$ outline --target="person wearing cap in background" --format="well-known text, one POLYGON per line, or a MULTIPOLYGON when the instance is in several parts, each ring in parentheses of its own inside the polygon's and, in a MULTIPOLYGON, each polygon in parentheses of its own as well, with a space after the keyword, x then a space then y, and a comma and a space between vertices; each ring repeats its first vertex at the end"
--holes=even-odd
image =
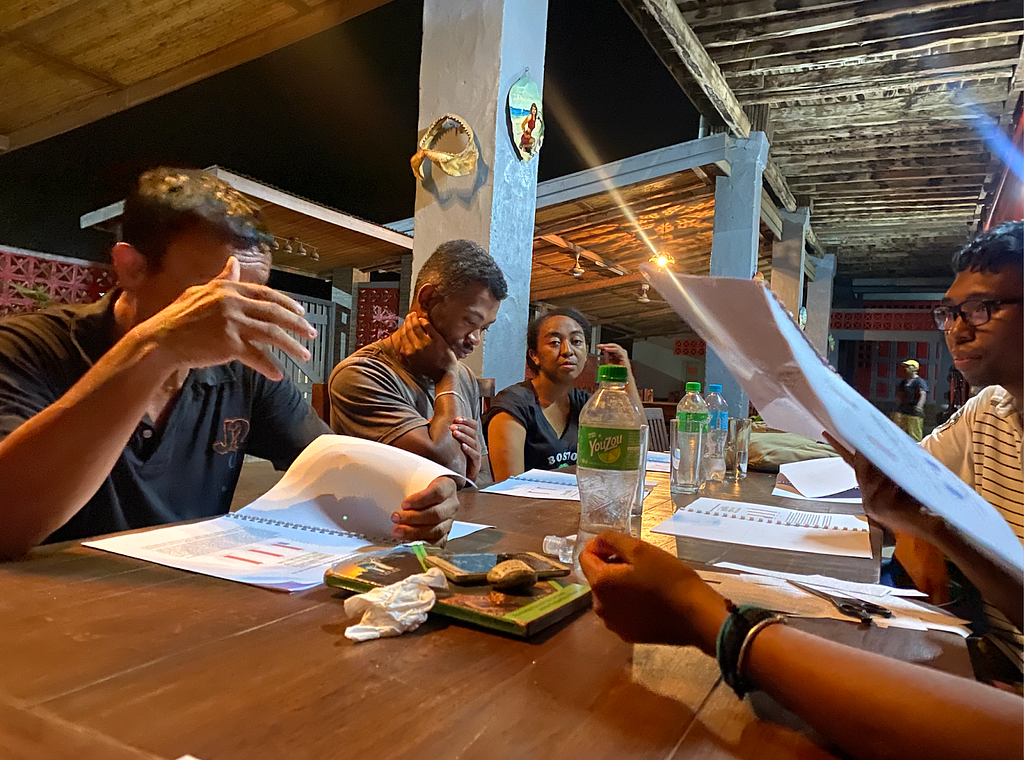
POLYGON ((914 440, 919 442, 923 439, 924 427, 924 406, 929 388, 925 380, 918 376, 920 365, 916 360, 908 359, 901 364, 904 376, 898 385, 896 392, 898 404, 896 410, 892 416, 892 421, 911 436, 914 440))

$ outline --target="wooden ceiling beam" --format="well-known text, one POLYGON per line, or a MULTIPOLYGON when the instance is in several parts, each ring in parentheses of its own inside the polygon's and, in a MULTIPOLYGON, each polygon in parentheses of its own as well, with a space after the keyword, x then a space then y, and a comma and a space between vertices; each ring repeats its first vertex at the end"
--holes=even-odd
POLYGON ((861 150, 851 150, 816 153, 790 154, 777 157, 781 167, 795 166, 806 167, 813 165, 843 165, 891 161, 893 166, 902 162, 908 166, 923 165, 917 162, 964 160, 964 157, 988 156, 988 146, 981 139, 970 142, 940 145, 926 142, 916 146, 903 146, 887 148, 868 148, 861 150))
POLYGON ((704 46, 719 63, 789 54, 795 49, 808 52, 852 45, 865 45, 882 42, 898 45, 895 50, 914 50, 914 37, 938 33, 942 35, 939 44, 960 39, 974 39, 986 34, 988 29, 1009 22, 1020 24, 1024 17, 1024 11, 1017 0, 983 0, 977 2, 962 4, 917 14, 907 14, 838 29, 817 29, 812 26, 808 32, 800 28, 796 35, 780 38, 733 39, 724 31, 720 39, 713 39, 704 46))
POLYGON ((70 103, 63 111, 11 132, 9 150, 15 150, 63 133, 153 99, 281 48, 339 24, 383 4, 387 0, 325 0, 325 2, 290 20, 273 26, 224 46, 162 73, 126 87, 70 103))
POLYGON ((610 278, 604 277, 588 282, 583 282, 571 285, 539 291, 531 291, 531 300, 543 301, 594 292, 612 287, 618 288, 631 284, 645 281, 642 274, 634 273, 619 277, 610 278))
POLYGON ((960 75, 964 78, 972 78, 984 71, 1012 70, 1018 58, 1019 50, 1016 44, 959 51, 947 54, 925 54, 913 57, 855 65, 827 66, 791 73, 750 75, 746 73, 727 76, 727 80, 738 97, 765 92, 780 97, 788 91, 803 92, 852 85, 875 87, 877 83, 895 79, 918 82, 923 82, 938 75, 960 75))
MULTIPOLYGON (((740 103, 730 89, 722 73, 683 18, 673 0, 620 0, 620 3, 644 34, 670 72, 705 117, 723 121, 734 135, 745 138, 751 133, 751 124, 740 103), (665 39, 673 53, 669 54, 655 40, 665 39), (699 92, 693 94, 694 85, 699 92)), ((763 173, 764 179, 786 210, 796 210, 796 201, 786 182, 786 177, 770 157, 763 173)))
POLYGON ((774 53, 756 55, 742 49, 717 49, 714 58, 724 73, 747 72, 769 73, 786 71, 802 67, 817 67, 823 64, 840 64, 844 62, 861 62, 873 57, 890 56, 894 53, 906 53, 925 50, 952 43, 1013 37, 1020 34, 1020 21, 1011 19, 958 29, 955 33, 945 30, 922 34, 913 34, 906 37, 873 42, 848 41, 831 45, 826 48, 807 48, 792 44, 788 49, 780 48, 774 53))
MULTIPOLYGON (((962 15, 965 0, 936 0, 926 3, 915 0, 879 0, 879 1, 814 8, 791 13, 779 18, 759 18, 742 21, 733 19, 715 24, 702 23, 700 35, 707 49, 723 46, 770 40, 782 40, 822 33, 835 33, 841 29, 871 26, 873 35, 892 37, 891 28, 906 28, 904 16, 912 12, 915 17, 926 16, 957 7, 962 15)), ((948 18, 937 23, 948 24, 948 18)))

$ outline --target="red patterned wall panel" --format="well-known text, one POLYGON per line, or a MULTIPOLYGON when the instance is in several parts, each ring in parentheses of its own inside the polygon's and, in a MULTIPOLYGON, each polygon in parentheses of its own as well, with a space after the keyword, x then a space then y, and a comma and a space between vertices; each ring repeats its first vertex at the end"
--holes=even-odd
POLYGON ((674 355, 688 356, 692 357, 703 356, 706 354, 706 344, 703 340, 695 339, 689 340, 676 340, 674 344, 674 355))
POLYGON ((398 328, 402 319, 399 315, 399 287, 364 287, 360 286, 358 294, 356 320, 356 333, 355 350, 388 336, 398 328))
POLYGON ((861 310, 833 311, 831 318, 831 330, 906 331, 931 331, 936 330, 933 318, 929 310, 884 311, 861 310))
POLYGON ((116 277, 111 267, 98 263, 50 258, 43 254, 16 252, 0 248, 0 316, 15 313, 31 311, 56 303, 88 303, 98 299, 116 284, 116 277))
POLYGON ((909 353, 909 348, 907 342, 897 342, 897 357, 901 359, 908 357, 909 353))
POLYGON ((886 398, 888 395, 888 387, 886 383, 880 382, 876 384, 876 398, 886 398))
POLYGON ((921 359, 927 359, 929 355, 929 344, 926 342, 918 342, 916 349, 916 358, 921 359))

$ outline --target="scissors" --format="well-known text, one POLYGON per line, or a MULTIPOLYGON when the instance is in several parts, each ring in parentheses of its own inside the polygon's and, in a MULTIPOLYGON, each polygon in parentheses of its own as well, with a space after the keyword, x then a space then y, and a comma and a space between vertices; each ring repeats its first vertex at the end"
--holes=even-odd
POLYGON ((791 584, 807 592, 831 602, 841 614, 855 618, 865 623, 870 622, 873 616, 892 618, 892 611, 885 607, 864 600, 848 597, 837 596, 793 580, 788 580, 791 584))

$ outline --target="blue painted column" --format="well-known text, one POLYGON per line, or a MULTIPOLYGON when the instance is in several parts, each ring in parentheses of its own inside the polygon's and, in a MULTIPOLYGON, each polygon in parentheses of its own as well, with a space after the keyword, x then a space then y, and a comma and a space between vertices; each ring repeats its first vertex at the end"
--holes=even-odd
MULTIPOLYGON (((716 179, 714 220, 710 272, 711 276, 752 278, 757 269, 762 183, 762 173, 767 161, 768 143, 765 133, 753 131, 748 138, 732 138, 726 150, 726 160, 730 166, 730 176, 720 176, 716 179)), ((719 383, 723 388, 723 394, 733 416, 747 416, 748 397, 716 354, 709 348, 706 358, 705 384, 719 383)))
POLYGON ((805 207, 792 212, 780 208, 779 213, 782 220, 782 239, 773 241, 770 287, 790 312, 797 318, 803 302, 805 255, 805 238, 809 223, 810 209, 805 207))
POLYGON ((834 362, 836 357, 830 355, 828 348, 828 340, 832 307, 833 288, 836 269, 836 254, 827 254, 816 262, 815 280, 807 285, 807 322, 805 330, 806 336, 819 353, 834 362))
POLYGON ((529 69, 530 76, 543 86, 547 0, 424 0, 418 139, 436 118, 450 112, 465 118, 475 132, 479 154, 476 173, 463 177, 450 177, 428 162, 424 164, 425 181, 417 183, 413 256, 413 277, 440 242, 459 238, 477 241, 494 256, 508 281, 509 293, 481 347, 466 360, 480 377, 494 378, 497 391, 522 380, 524 374, 536 200, 537 168, 543 153, 528 163, 521 162, 512 144, 507 124, 506 105, 509 88, 529 69))

